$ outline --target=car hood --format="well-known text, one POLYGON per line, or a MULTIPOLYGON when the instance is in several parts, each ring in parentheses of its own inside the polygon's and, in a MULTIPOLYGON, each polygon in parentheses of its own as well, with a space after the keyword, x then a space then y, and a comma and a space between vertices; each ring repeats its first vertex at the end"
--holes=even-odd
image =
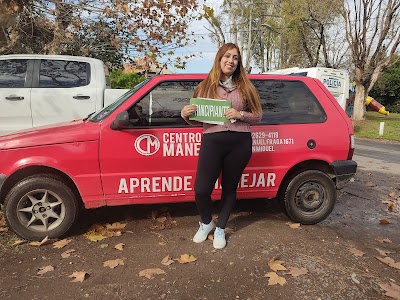
POLYGON ((100 124, 81 120, 74 121, 43 126, 16 132, 0 136, 0 150, 31 147, 47 145, 95 140, 99 139, 100 124))

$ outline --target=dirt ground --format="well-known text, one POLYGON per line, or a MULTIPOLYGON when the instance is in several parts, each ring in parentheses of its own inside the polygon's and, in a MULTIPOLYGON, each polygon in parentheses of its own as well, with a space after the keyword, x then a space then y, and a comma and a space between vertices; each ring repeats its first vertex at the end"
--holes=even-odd
POLYGON ((380 285, 392 290, 392 295, 396 295, 395 287, 400 285, 400 184, 398 174, 372 171, 360 165, 355 180, 341 190, 334 211, 325 221, 313 226, 290 226, 291 222, 281 211, 275 202, 262 200, 240 201, 229 223, 228 246, 222 250, 213 250, 211 239, 199 245, 190 241, 197 228, 198 217, 194 203, 103 208, 84 212, 78 227, 69 235, 70 243, 59 249, 50 244, 35 247, 28 243, 13 245, 19 238, 10 232, 0 232, 0 299, 196 299, 361 299, 392 299, 380 285), (121 231, 121 235, 94 242, 83 235, 94 224, 111 224, 116 222, 127 225, 123 230, 116 229, 110 232, 121 231), (68 276, 75 272, 87 272, 84 282, 71 282, 72 278, 68 276), (277 280, 286 280, 285 284, 268 285, 271 271, 278 275, 277 280), (150 279, 139 275, 142 270, 155 269, 161 274, 154 274, 150 279), (109 260, 122 264, 112 268, 102 265, 109 260), (45 266, 52 266, 54 270, 37 274, 45 266), (279 261, 274 264, 284 270, 273 271, 272 261, 279 261), (121 251, 113 248, 120 243, 125 244, 121 251), (192 260, 182 254, 192 255, 196 261, 183 263, 192 260), (163 265, 162 260, 167 256, 171 259, 163 265), (389 210, 390 202, 398 205, 393 207, 389 210))

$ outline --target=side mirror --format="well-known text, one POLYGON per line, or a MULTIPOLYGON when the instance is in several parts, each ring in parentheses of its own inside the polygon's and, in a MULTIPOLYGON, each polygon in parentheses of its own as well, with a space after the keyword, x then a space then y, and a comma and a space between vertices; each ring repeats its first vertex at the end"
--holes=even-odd
POLYGON ((124 112, 119 113, 115 119, 112 123, 110 127, 114 130, 120 130, 125 129, 130 127, 129 115, 127 111, 122 111, 124 112))

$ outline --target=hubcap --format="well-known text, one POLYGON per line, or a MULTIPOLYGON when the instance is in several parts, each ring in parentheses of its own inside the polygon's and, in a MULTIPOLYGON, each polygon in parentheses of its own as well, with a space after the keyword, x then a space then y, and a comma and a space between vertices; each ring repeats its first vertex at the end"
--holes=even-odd
POLYGON ((52 230, 56 228, 61 224, 65 217, 65 206, 62 200, 58 195, 51 191, 43 189, 39 189, 37 190, 31 191, 25 195, 19 200, 17 208, 17 215, 20 222, 27 229, 39 232, 44 232, 52 230))

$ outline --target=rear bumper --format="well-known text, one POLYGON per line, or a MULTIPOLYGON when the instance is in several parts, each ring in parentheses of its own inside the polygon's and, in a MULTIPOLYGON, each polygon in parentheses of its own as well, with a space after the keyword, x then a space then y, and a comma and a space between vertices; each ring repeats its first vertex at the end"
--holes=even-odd
POLYGON ((339 161, 334 161, 331 165, 336 175, 336 188, 339 189, 343 188, 350 179, 356 174, 357 164, 355 161, 351 160, 343 160, 339 161))

